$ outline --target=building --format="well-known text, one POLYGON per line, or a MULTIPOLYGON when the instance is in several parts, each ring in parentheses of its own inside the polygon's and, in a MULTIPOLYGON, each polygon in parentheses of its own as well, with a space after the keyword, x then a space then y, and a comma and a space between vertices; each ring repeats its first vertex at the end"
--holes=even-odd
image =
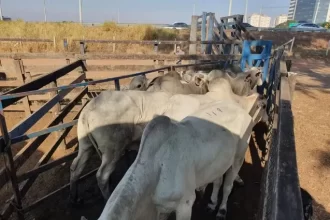
POLYGON ((288 20, 294 20, 295 13, 296 7, 297 3, 296 5, 297 0, 290 0, 290 4, 288 14, 288 20))
POLYGON ((283 23, 287 22, 288 18, 288 16, 284 14, 281 15, 280 14, 277 18, 276 16, 275 22, 275 26, 276 26, 283 23))
POLYGON ((330 0, 291 0, 290 3, 288 14, 288 20, 294 20, 298 22, 300 21, 307 22, 318 23, 322 23, 326 21, 330 21, 330 0))
POLYGON ((259 15, 261 14, 255 14, 255 13, 251 15, 248 19, 248 23, 252 25, 252 26, 259 27, 263 27, 267 28, 270 27, 271 23, 271 17, 267 16, 263 14, 259 15))

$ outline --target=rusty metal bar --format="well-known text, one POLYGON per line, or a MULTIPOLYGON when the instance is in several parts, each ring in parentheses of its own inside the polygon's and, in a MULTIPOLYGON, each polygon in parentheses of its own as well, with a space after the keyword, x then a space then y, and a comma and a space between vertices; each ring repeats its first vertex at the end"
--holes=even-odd
MULTIPOLYGON (((14 204, 10 204, 16 206, 14 207, 18 210, 22 210, 22 197, 20 193, 18 184, 17 180, 16 171, 13 160, 12 152, 10 147, 11 143, 11 140, 8 131, 4 115, 2 103, 0 100, 0 128, 3 138, 3 142, 2 144, 0 154, 4 154, 5 164, 5 168, 10 180, 13 191, 14 192, 13 199, 14 204)), ((20 220, 24 219, 24 214, 19 211, 17 212, 18 218, 20 220)))
MULTIPOLYGON (((70 187, 70 183, 68 183, 55 191, 49 194, 38 200, 29 206, 25 207, 23 210, 24 213, 26 213, 34 209, 41 204, 47 200, 51 198, 61 192, 69 188, 70 187)), ((78 182, 86 179, 90 177, 91 176, 95 175, 98 169, 99 168, 97 168, 93 170, 84 175, 80 178, 79 177, 78 182)))
POLYGON ((78 61, 63 67, 53 72, 40 77, 25 84, 21 86, 11 90, 5 93, 1 96, 0 97, 6 96, 12 98, 7 98, 6 100, 2 99, 3 101, 3 108, 5 108, 10 105, 13 104, 23 98, 25 96, 15 96, 15 93, 20 93, 32 90, 36 90, 39 89, 53 81, 65 75, 70 72, 79 67, 82 67, 86 72, 87 70, 85 66, 84 66, 82 61, 78 59, 78 61))
MULTIPOLYGON (((49 151, 45 154, 43 156, 39 161, 35 167, 36 168, 37 168, 47 163, 57 148, 60 144, 63 138, 69 133, 72 128, 73 127, 69 127, 62 133, 60 137, 58 137, 54 144, 49 151)), ((24 197, 34 182, 36 180, 37 176, 33 176, 35 177, 32 177, 24 183, 22 187, 21 188, 21 195, 24 197)), ((73 119, 74 120, 78 119, 80 113, 84 106, 85 105, 83 105, 79 112, 76 115, 73 119)))
MULTIPOLYGON (((57 103, 63 99, 73 88, 70 89, 61 91, 59 93, 46 103, 30 116, 17 125, 10 131, 10 136, 15 137, 23 134, 28 130, 39 120, 57 103)), ((75 84, 73 83, 81 82, 84 77, 85 79, 85 74, 83 74, 69 84, 75 84)))
POLYGON ((41 166, 35 169, 29 171, 18 176, 17 177, 17 181, 20 182, 21 182, 30 178, 38 175, 61 164, 72 160, 77 156, 78 152, 79 151, 74 151, 76 152, 71 153, 56 160, 41 166))
MULTIPOLYGON (((19 151, 14 158, 14 161, 15 169, 17 169, 22 166, 21 165, 25 163, 25 162, 39 146, 49 135, 49 133, 38 137, 24 146, 24 148, 19 151)), ((60 114, 47 125, 43 128, 47 128, 55 125, 59 123, 72 109, 82 97, 86 94, 87 94, 87 88, 86 88, 78 94, 77 95, 69 104, 64 107, 60 114)), ((1 169, 0 172, 0 188, 2 188, 7 182, 5 169, 1 169)))

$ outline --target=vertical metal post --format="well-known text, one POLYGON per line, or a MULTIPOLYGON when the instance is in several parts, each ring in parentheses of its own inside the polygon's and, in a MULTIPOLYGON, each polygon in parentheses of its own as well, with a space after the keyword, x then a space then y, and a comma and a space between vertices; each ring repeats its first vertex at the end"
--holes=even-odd
MULTIPOLYGON (((54 105, 54 106, 51 110, 52 114, 53 112, 53 117, 56 118, 61 111, 61 106, 59 102, 54 105)), ((66 142, 64 137, 60 144, 60 145, 64 150, 66 147, 66 142)), ((57 87, 57 83, 58 82, 54 81, 49 84, 50 89, 51 88, 53 88, 57 87)), ((55 132, 56 138, 58 138, 62 135, 63 131, 57 131, 55 132)), ((54 91, 49 93, 50 97, 51 98, 57 95, 58 92, 56 91, 54 91)), ((60 122, 63 123, 63 122, 64 121, 60 122)))
MULTIPOLYGON (((207 29, 208 27, 207 34, 207 39, 208 41, 212 41, 213 39, 213 35, 214 19, 214 13, 210 14, 209 17, 208 24, 207 29)), ((206 49, 206 54, 211 54, 212 50, 212 44, 207 44, 206 49)))
MULTIPOLYGON (((202 17, 201 33, 201 40, 204 41, 206 40, 206 25, 207 13, 205 12, 203 12, 202 17)), ((206 49, 206 45, 204 44, 202 44, 201 47, 201 53, 204 54, 206 49)))
MULTIPOLYGON (((197 30, 198 20, 198 16, 192 16, 191 28, 190 33, 190 41, 197 41, 197 30)), ((197 50, 196 44, 190 44, 189 47, 189 54, 196 54, 197 50)))
POLYGON ((114 80, 115 84, 115 90, 120 91, 120 86, 119 79, 116 79, 114 80))
POLYGON ((3 140, 3 141, 0 146, 0 154, 4 153, 6 171, 10 179, 12 188, 14 192, 14 196, 15 204, 14 204, 17 211, 18 219, 20 220, 24 220, 24 215, 22 211, 21 213, 22 207, 22 198, 20 193, 18 184, 17 180, 16 171, 14 164, 13 157, 11 149, 11 140, 8 131, 4 115, 3 106, 1 100, 0 102, 0 129, 2 134, 3 140))

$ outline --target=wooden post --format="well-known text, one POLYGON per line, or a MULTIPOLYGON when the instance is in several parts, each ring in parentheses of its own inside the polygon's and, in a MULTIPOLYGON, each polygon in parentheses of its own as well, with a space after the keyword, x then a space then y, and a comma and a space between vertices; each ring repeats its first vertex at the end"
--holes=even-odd
POLYGON ((68 41, 66 37, 64 40, 63 38, 63 42, 64 50, 67 51, 68 51, 68 41))
MULTIPOLYGON (((112 50, 113 48, 113 53, 115 53, 116 48, 116 44, 114 42, 112 46, 113 46, 112 50)), ((113 40, 115 40, 115 36, 113 36, 113 40)))
POLYGON ((54 49, 56 52, 56 36, 53 37, 53 43, 54 49))
MULTIPOLYGON (((164 60, 158 60, 158 68, 162 67, 163 65, 164 67, 164 60)), ((160 70, 159 72, 158 70, 158 75, 161 76, 165 75, 164 74, 164 70, 160 70)))
MULTIPOLYGON (((60 102, 54 105, 54 107, 49 111, 53 112, 53 117, 55 118, 57 117, 61 110, 60 102)), ((58 82, 54 81, 50 83, 49 86, 51 88, 57 87, 57 83, 58 82)), ((57 95, 58 91, 53 91, 49 93, 50 97, 51 98, 52 98, 57 95)), ((66 148, 66 142, 64 137, 60 145, 60 147, 66 148)), ((57 131, 55 132, 56 138, 60 137, 63 132, 64 131, 57 131)), ((63 122, 64 121, 60 122, 63 123, 63 122)))
MULTIPOLYGON (((20 59, 14 59, 14 67, 17 78, 17 80, 21 82, 22 86, 25 82, 24 77, 25 76, 23 63, 22 62, 20 59)), ((31 111, 28 97, 25 97, 22 99, 25 112, 26 116, 30 116, 31 115, 31 111)))
MULTIPOLYGON (((190 35, 190 41, 197 41, 197 30, 198 20, 198 16, 192 16, 191 26, 190 35)), ((197 53, 197 49, 196 44, 190 44, 189 47, 189 54, 195 54, 197 53)), ((191 63, 195 63, 195 61, 191 61, 191 63)))
MULTIPOLYGON (((82 40, 80 43, 80 54, 83 55, 85 54, 85 44, 82 40)), ((84 65, 86 66, 86 60, 83 60, 84 65)))

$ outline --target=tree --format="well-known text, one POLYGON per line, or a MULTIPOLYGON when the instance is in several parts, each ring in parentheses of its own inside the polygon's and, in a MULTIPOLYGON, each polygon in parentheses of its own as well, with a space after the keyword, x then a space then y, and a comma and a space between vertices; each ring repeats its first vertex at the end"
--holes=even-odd
POLYGON ((330 22, 325 22, 321 24, 321 26, 327 29, 330 29, 330 22))
POLYGON ((276 26, 276 28, 289 28, 289 26, 291 23, 295 23, 297 22, 293 20, 289 20, 276 26))

